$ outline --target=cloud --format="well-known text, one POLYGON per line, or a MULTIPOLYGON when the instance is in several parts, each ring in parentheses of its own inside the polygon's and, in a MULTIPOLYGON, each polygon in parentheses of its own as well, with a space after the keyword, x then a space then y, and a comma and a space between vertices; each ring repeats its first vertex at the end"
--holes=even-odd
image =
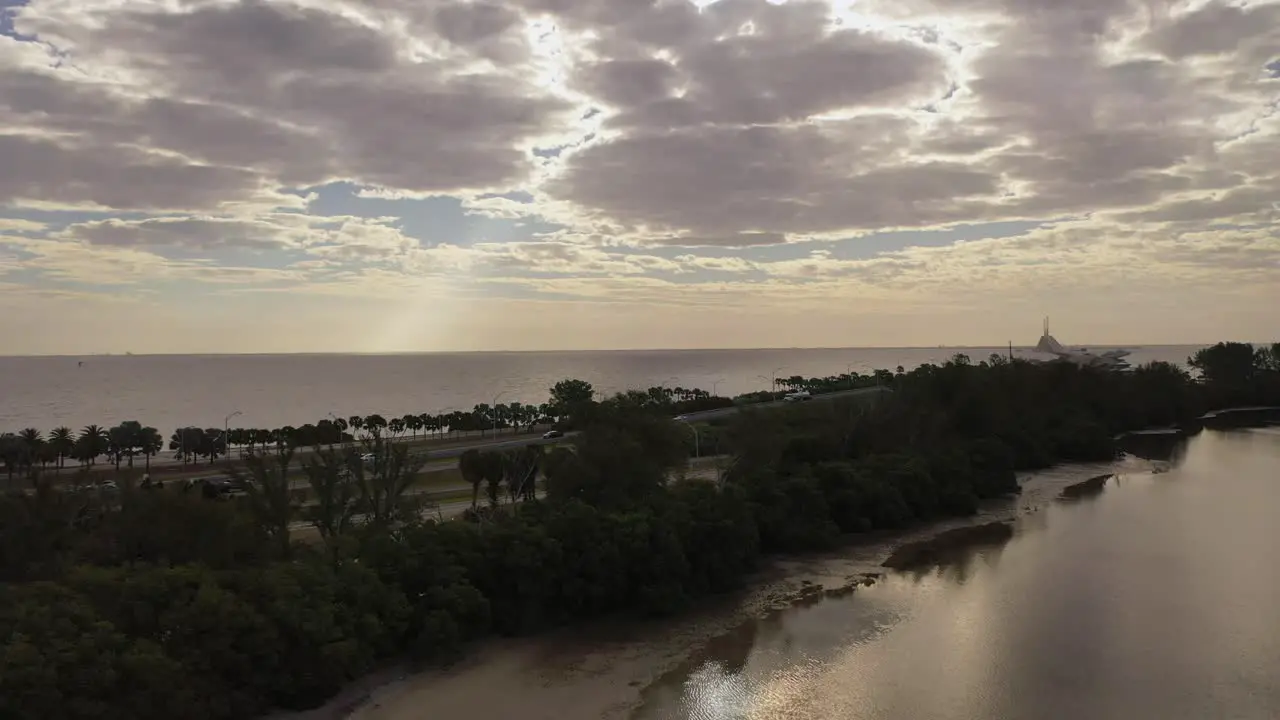
POLYGON ((379 22, 290 3, 246 1, 197 4, 177 11, 167 4, 135 2, 118 9, 113 3, 36 2, 18 13, 16 24, 66 54, 56 69, 29 67, 0 72, 0 117, 38 137, 8 136, 0 146, 0 160, 42 169, 33 177, 0 185, 0 200, 54 199, 124 208, 214 208, 258 191, 260 183, 307 187, 339 179, 415 192, 444 192, 516 184, 535 167, 525 147, 555 126, 570 107, 568 102, 519 82, 517 71, 475 71, 466 41, 487 42, 485 18, 469 25, 464 16, 475 9, 439 10, 454 51, 438 56, 422 46, 433 38, 407 37, 389 18, 379 22), (132 182, 118 183, 110 171, 122 166, 132 182), (41 136, 56 131, 60 141, 41 136))
POLYGON ((267 218, 247 220, 201 217, 150 218, 136 221, 110 220, 72 224, 54 237, 82 240, 90 245, 116 247, 137 247, 150 248, 181 247, 205 250, 224 248, 257 250, 282 249, 306 242, 307 235, 295 231, 303 229, 272 222, 267 218))
MULTIPOLYGON (((545 186, 550 194, 578 205, 587 219, 619 221, 638 237, 657 229, 677 237, 716 235, 727 245, 747 245, 733 236, 747 231, 804 236, 891 227, 933 227, 957 221, 1031 219, 1146 206, 1199 190, 1228 190, 1249 180, 1218 171, 1222 146, 1265 114, 1274 94, 1262 81, 1263 46, 1275 47, 1274 5, 1247 9, 1210 7, 1184 14, 1117 0, 1059 4, 1028 0, 911 5, 924 26, 884 27, 857 16, 838 26, 826 3, 721 0, 683 26, 665 25, 669 36, 654 32, 658 18, 678 13, 670 2, 642 6, 601 30, 596 52, 613 54, 577 67, 575 85, 612 110, 603 138, 568 156, 563 172, 545 186), (1209 63, 1179 62, 1190 54, 1219 54, 1234 46, 1245 50, 1209 63)), ((890 15, 900 12, 886 3, 874 7, 890 15)))
POLYGON ((673 327, 694 327, 676 308, 749 314, 902 312, 1013 317, 1016 308, 1066 303, 1082 308, 1153 308, 1134 327, 1157 326, 1189 289, 1213 299, 1203 312, 1250 317, 1245 300, 1276 299, 1280 137, 1280 2, 1148 0, 716 0, 440 0, 33 0, 11 12, 15 37, 0 36, 0 168, 0 231, 0 271, 9 285, 92 298, 105 287, 182 306, 200 292, 295 309, 311 296, 330 313, 343 303, 391 303, 411 323, 420 304, 459 301, 517 312, 522 301, 671 310, 673 327), (1006 220, 1039 228, 1003 238, 1006 220))
MULTIPOLYGON (((855 28, 833 28, 827 3, 795 0, 784 6, 760 0, 722 0, 689 19, 691 27, 667 28, 668 38, 654 37, 654 30, 642 11, 635 16, 635 33, 630 25, 615 28, 599 44, 615 56, 575 67, 574 81, 584 92, 616 109, 609 126, 654 131, 702 125, 759 125, 801 121, 821 113, 854 108, 876 108, 922 100, 943 91, 949 82, 942 58, 921 44, 855 28), (670 60, 643 55, 656 46, 662 48, 670 60)), ((673 2, 655 4, 653 13, 672 12, 673 2)))

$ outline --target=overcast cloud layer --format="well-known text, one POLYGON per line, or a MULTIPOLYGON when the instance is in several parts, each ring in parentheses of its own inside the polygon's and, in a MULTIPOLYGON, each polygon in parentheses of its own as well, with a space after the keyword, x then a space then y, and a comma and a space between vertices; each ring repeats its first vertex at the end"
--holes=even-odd
POLYGON ((1092 343, 1168 343, 1280 337, 1280 2, 1128 0, 716 0, 434 0, 5 0, 0 5, 0 323, 8 352, 348 351, 624 347, 915 345, 1033 342, 1041 315, 1052 315, 1063 339, 1092 343))

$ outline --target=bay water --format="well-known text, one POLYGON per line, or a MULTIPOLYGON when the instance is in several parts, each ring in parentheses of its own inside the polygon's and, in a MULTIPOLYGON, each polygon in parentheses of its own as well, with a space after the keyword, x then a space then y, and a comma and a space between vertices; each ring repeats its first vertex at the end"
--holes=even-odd
MULTIPOLYGON (((470 409, 478 403, 545 403, 552 385, 565 378, 585 379, 603 393, 654 386, 697 388, 728 395, 768 388, 773 377, 826 376, 943 362, 960 352, 977 362, 1009 348, 942 348, 888 348, 455 353, 379 355, 187 355, 0 357, 0 432, 15 432, 30 426, 46 431, 61 424, 76 428, 92 423, 109 426, 135 419, 166 434, 179 426, 221 427, 229 414, 241 413, 230 421, 232 427, 272 428, 320 421, 331 413, 341 417, 379 413, 387 417, 470 409)), ((1199 346, 1152 346, 1131 349, 1133 365, 1156 360, 1183 363, 1199 346)), ((1027 351, 1014 348, 1015 357, 1027 351)))
POLYGON ((693 660, 646 688, 633 720, 1129 720, 1280 719, 1280 427, 1204 433, 1180 447, 1169 462, 1118 464, 1118 474, 1095 496, 1072 501, 1053 500, 1017 521, 1015 537, 1002 545, 977 548, 938 568, 885 574, 871 585, 802 604, 741 626, 696 652, 693 660))

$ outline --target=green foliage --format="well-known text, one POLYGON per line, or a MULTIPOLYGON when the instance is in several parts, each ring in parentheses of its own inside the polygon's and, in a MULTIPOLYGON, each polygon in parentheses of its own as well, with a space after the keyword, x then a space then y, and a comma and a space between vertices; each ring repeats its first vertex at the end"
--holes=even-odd
MULTIPOLYGON (((233 475, 248 494, 238 499, 206 501, 199 492, 123 486, 114 494, 60 492, 39 471, 68 457, 124 462, 156 450, 160 441, 139 423, 84 428, 77 439, 65 428, 0 436, 0 458, 20 484, 0 500, 0 716, 59 720, 181 718, 212 720, 253 717, 273 707, 312 708, 379 663, 406 654, 420 663, 452 663, 488 633, 521 634, 608 614, 664 615, 742 584, 765 554, 830 549, 846 534, 903 528, 930 519, 973 514, 982 500, 1018 492, 1016 472, 1068 460, 1104 460, 1115 456, 1114 435, 1126 429, 1187 422, 1222 403, 1280 403, 1278 348, 1248 351, 1228 344, 1208 349, 1193 359, 1204 381, 1160 362, 1122 374, 1060 364, 1040 366, 1000 359, 975 364, 967 358, 906 372, 780 380, 782 387, 819 391, 879 383, 893 391, 869 401, 850 398, 744 411, 703 433, 704 445, 733 456, 719 482, 674 481, 690 450, 688 428, 669 419, 677 404, 715 401, 699 391, 653 388, 595 401, 588 383, 567 380, 553 389, 553 413, 572 420, 580 431, 567 446, 496 453, 468 450, 458 463, 477 496, 483 487, 492 507, 471 515, 476 522, 423 521, 407 487, 422 461, 395 440, 402 432, 483 425, 474 413, 449 419, 369 417, 238 438, 253 448, 278 447, 271 457, 254 450, 233 475), (306 437, 338 440, 348 427, 362 433, 360 447, 318 447, 302 464, 315 503, 298 513, 286 475, 293 447, 306 437), (290 535, 298 514, 318 530, 321 542, 307 547, 290 535), (546 496, 536 500, 532 482, 544 475, 546 496)), ((212 432, 190 428, 173 439, 190 459, 223 452, 212 432)))
POLYGON ((557 383, 551 388, 548 406, 550 414, 564 421, 573 422, 583 420, 589 412, 594 401, 594 390, 591 384, 583 380, 567 379, 557 383))
POLYGON ((1220 342, 1215 345, 1199 350, 1188 359, 1188 365, 1198 371, 1207 382, 1231 385, 1240 385, 1252 381, 1259 368, 1261 357, 1251 344, 1235 342, 1220 342))

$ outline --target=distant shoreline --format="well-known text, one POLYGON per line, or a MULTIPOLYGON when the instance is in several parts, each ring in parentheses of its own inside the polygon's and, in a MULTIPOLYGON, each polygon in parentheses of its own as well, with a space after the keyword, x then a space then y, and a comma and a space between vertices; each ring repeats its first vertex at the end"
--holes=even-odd
MULTIPOLYGON (((183 357, 204 358, 247 357, 384 357, 482 355, 589 355, 612 354, 764 352, 843 351, 863 351, 980 350, 1007 351, 1010 346, 1005 343, 996 345, 871 346, 791 347, 665 348, 568 349, 560 350, 458 350, 365 352, 349 351, 250 352, 150 353, 102 353, 22 354, 0 353, 0 359, 59 359, 183 357)), ((1143 344, 1107 343, 1072 343, 1072 347, 1144 349, 1167 348, 1194 348, 1209 347, 1212 343, 1147 343, 1143 344)), ((1013 350, 1030 351, 1033 345, 1012 345, 1013 350)))

